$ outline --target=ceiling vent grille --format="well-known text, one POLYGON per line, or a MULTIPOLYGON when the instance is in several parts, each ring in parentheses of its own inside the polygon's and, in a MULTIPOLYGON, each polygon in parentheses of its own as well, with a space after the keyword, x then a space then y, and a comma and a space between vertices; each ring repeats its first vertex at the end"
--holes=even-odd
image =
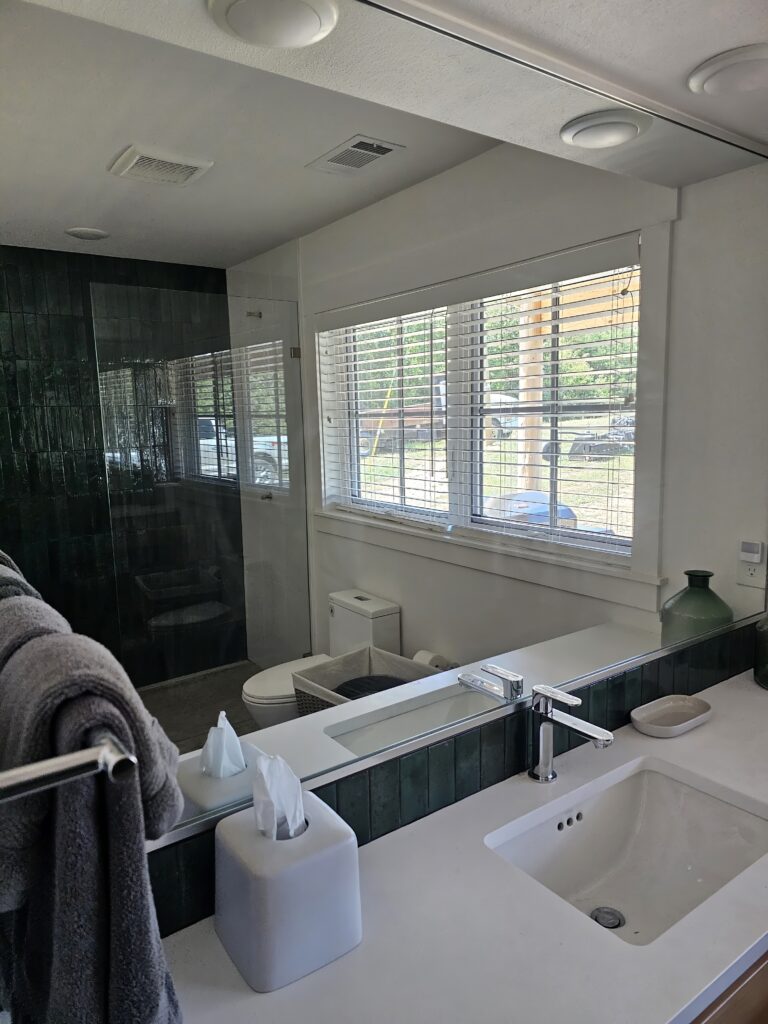
POLYGON ((197 179, 214 164, 210 161, 195 161, 178 159, 166 153, 143 151, 132 145, 122 152, 108 169, 114 175, 150 183, 184 186, 197 179))
POLYGON ((309 163, 307 167, 326 172, 347 174, 361 171, 372 163, 395 152, 405 150, 404 146, 360 135, 356 135, 319 158, 309 163))

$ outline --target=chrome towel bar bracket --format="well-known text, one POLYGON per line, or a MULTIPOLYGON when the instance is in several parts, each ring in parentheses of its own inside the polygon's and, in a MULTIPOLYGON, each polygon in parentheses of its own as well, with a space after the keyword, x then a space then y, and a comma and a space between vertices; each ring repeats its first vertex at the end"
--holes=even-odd
POLYGON ((16 767, 0 772, 0 803, 49 789, 70 781, 105 772, 110 781, 114 781, 133 771, 138 763, 136 757, 125 750, 119 742, 109 733, 104 733, 97 745, 86 749, 16 767))

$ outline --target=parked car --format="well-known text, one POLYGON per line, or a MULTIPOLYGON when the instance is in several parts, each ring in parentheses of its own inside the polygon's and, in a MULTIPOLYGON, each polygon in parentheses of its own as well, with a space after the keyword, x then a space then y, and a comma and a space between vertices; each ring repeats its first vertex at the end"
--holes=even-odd
POLYGON ((635 417, 632 413, 614 417, 611 421, 609 429, 603 432, 591 431, 576 435, 565 453, 563 442, 547 442, 542 449, 542 456, 545 461, 551 462, 556 449, 559 445, 559 455, 572 459, 587 461, 612 458, 626 454, 631 454, 634 450, 635 417))
MULTIPOLYGON (((527 491, 507 494, 492 498, 484 503, 484 515, 489 518, 530 525, 550 526, 550 497, 545 491, 527 491)), ((571 507, 562 503, 557 506, 557 527, 577 529, 577 515, 571 507)))
POLYGON ((211 417, 198 417, 197 423, 200 472, 202 476, 226 479, 234 479, 237 475, 237 464, 235 436, 233 431, 228 431, 224 426, 219 426, 217 431, 215 420, 211 417))
MULTIPOLYGON (((484 515, 488 518, 529 525, 549 527, 550 523, 550 495, 542 490, 511 493, 490 499, 484 503, 484 515)), ((557 507, 557 527, 561 529, 572 529, 587 532, 592 536, 615 537, 614 531, 606 527, 602 528, 589 525, 579 525, 577 515, 573 508, 560 502, 557 507)))
POLYGON ((518 402, 517 397, 501 392, 489 391, 484 394, 484 426, 485 438, 494 437, 507 437, 521 425, 522 418, 517 410, 518 402))
POLYGON ((276 435, 265 437, 253 437, 253 454, 250 483, 260 486, 269 487, 277 486, 281 483, 278 458, 282 457, 283 473, 283 486, 287 483, 286 477, 288 437, 282 436, 278 439, 276 435))
MULTIPOLYGON (((197 426, 200 475, 204 477, 233 480, 237 478, 236 436, 234 431, 220 426, 218 430, 218 442, 214 417, 198 417, 197 426)), ((278 460, 282 458, 284 483, 287 463, 288 440, 286 436, 256 436, 252 438, 253 452, 250 483, 266 488, 280 485, 280 476, 278 460)), ((105 451, 105 457, 108 468, 140 473, 142 466, 140 449, 134 448, 129 450, 105 451)))
MULTIPOLYGON (((217 434, 214 419, 210 417, 198 417, 198 430, 201 472, 203 476, 219 476, 234 480, 237 476, 236 436, 234 431, 220 426, 218 430, 218 454, 217 450, 217 434), (221 463, 221 472, 219 475, 219 459, 221 463)), ((253 454, 251 468, 251 477, 248 482, 259 486, 270 487, 279 485, 280 479, 278 460, 282 454, 283 464, 287 461, 288 441, 287 436, 254 436, 252 440, 253 454)))

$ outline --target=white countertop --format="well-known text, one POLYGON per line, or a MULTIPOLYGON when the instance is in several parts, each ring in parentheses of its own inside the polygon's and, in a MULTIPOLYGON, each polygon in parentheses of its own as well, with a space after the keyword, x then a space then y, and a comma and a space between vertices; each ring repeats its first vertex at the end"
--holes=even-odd
POLYGON ((248 989, 215 936, 210 918, 164 940, 186 1024, 292 1024, 303 1020, 324 1024, 558 1024, 686 1024, 768 948, 768 856, 763 857, 647 946, 632 946, 606 931, 483 845, 485 835, 508 822, 640 756, 651 755, 717 782, 764 804, 768 795, 768 694, 753 684, 750 672, 702 693, 714 708, 710 722, 672 741, 645 737, 630 727, 620 730, 613 746, 600 752, 586 745, 558 758, 558 781, 542 787, 519 775, 371 843, 360 850, 364 938, 360 947, 319 971, 277 992, 259 995, 248 989))

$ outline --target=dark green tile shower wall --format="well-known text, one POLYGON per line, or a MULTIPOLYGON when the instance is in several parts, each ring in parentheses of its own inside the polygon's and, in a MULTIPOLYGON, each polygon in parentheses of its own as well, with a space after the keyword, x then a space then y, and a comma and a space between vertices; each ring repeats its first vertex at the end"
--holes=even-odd
POLYGON ((221 270, 4 246, 0 246, 0 546, 14 557, 27 577, 72 623, 76 630, 95 637, 119 653, 114 566, 91 305, 91 283, 124 284, 220 294, 226 292, 225 272, 221 270))

